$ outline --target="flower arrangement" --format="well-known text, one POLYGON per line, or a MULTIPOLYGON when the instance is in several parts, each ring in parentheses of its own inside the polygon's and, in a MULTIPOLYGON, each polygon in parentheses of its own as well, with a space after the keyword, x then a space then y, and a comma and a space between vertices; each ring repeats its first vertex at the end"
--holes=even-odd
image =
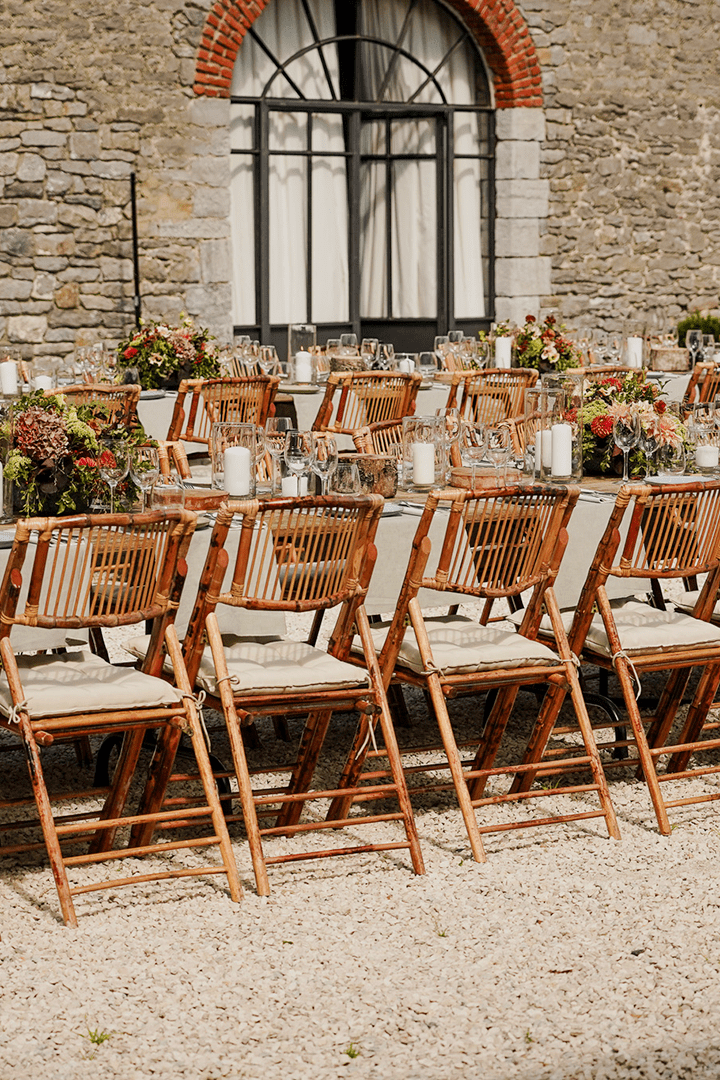
MULTIPOLYGON (((10 446, 3 473, 15 486, 17 511, 25 516, 82 512, 91 508, 94 502, 106 503, 108 490, 99 470, 108 451, 103 449, 101 439, 106 436, 122 439, 130 448, 133 444, 147 441, 142 427, 132 430, 107 424, 105 405, 97 404, 75 406, 66 403, 61 396, 45 396, 41 390, 19 399, 13 410, 10 446)), ((131 480, 127 477, 118 488, 119 495, 132 500, 136 492, 131 480)))
POLYGON ((548 315, 544 322, 539 322, 533 315, 527 315, 524 326, 517 331, 515 338, 515 364, 520 367, 530 368, 535 367, 541 370, 562 370, 582 366, 583 360, 582 351, 562 333, 565 329, 563 324, 558 325, 554 315, 548 315))
MULTIPOLYGON (((659 387, 646 381, 642 371, 618 375, 608 375, 586 386, 582 407, 582 437, 583 469, 587 474, 594 471, 609 473, 614 471, 615 462, 621 460, 621 451, 615 446, 613 438, 613 425, 615 418, 634 413, 639 415, 643 432, 656 448, 680 446, 686 444, 687 432, 679 418, 668 412, 665 401, 659 397, 659 387)), ((636 473, 645 469, 646 459, 642 449, 636 448, 630 452, 630 472, 636 473)))
POLYGON ((138 381, 144 389, 176 388, 181 378, 212 378, 221 375, 218 351, 208 330, 196 327, 190 318, 185 318, 179 328, 156 322, 145 324, 132 336, 118 345, 118 369, 136 369, 138 381))

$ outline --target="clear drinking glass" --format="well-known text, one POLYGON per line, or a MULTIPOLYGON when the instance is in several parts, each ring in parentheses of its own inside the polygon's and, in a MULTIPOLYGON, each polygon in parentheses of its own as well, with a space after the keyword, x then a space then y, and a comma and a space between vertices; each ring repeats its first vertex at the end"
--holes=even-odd
POLYGON ((615 417, 613 423, 613 436, 615 443, 623 453, 623 482, 627 482, 629 478, 629 452, 637 446, 640 439, 641 429, 640 416, 636 413, 629 412, 624 415, 615 417))
POLYGON ((120 481, 127 476, 129 469, 129 460, 127 446, 122 440, 112 439, 101 439, 101 452, 98 462, 100 474, 110 488, 110 514, 114 513, 114 500, 115 490, 120 481))
POLYGON ((471 467, 471 487, 475 488, 477 467, 481 464, 485 456, 486 446, 486 433, 485 426, 482 422, 476 421, 463 420, 460 427, 459 442, 460 455, 463 466, 471 467))
POLYGON ((361 484, 359 471, 356 463, 346 459, 338 460, 337 468, 332 476, 332 491, 338 494, 355 495, 360 494, 360 488, 361 484))
POLYGON ((265 426, 265 448, 271 456, 273 465, 272 490, 274 494, 279 492, 281 487, 280 480, 280 460, 283 456, 287 434, 292 428, 292 420, 288 417, 269 417, 265 426))
POLYGON ((278 365, 278 357, 276 347, 273 345, 260 346, 259 352, 258 361, 262 373, 266 375, 272 375, 277 373, 278 365))
POLYGON ((141 491, 142 501, 142 512, 145 512, 147 492, 151 490, 160 474, 158 448, 151 446, 138 446, 133 448, 130 458, 130 474, 133 481, 141 491))
POLYGON ((685 344, 690 353, 691 361, 693 365, 699 360, 703 345, 703 337, 702 330, 698 329, 692 329, 686 332, 685 344))
POLYGON ((338 450, 335 438, 321 433, 314 433, 313 438, 314 449, 311 464, 312 471, 319 477, 321 484, 321 494, 326 495, 329 490, 330 479, 338 464, 338 450))
POLYGON ((486 456, 495 469, 497 486, 502 486, 501 477, 504 484, 507 466, 511 453, 511 438, 509 429, 505 426, 486 429, 486 456))

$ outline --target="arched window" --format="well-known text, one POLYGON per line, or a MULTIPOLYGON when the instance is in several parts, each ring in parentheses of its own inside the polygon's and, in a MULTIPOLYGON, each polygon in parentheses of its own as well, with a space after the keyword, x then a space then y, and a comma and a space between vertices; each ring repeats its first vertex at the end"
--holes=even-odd
POLYGON ((236 330, 280 342, 289 322, 313 322, 321 327, 321 340, 347 329, 416 350, 453 325, 474 332, 492 312, 493 116, 488 79, 479 49, 461 20, 439 0, 273 0, 249 29, 237 55, 231 91, 232 207, 234 266, 234 319, 236 330))

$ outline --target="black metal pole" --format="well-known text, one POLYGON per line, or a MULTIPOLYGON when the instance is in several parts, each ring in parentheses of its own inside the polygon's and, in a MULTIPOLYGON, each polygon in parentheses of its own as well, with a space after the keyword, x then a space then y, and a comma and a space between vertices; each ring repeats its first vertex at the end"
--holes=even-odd
POLYGON ((133 253, 134 287, 133 301, 136 325, 139 329, 141 323, 141 307, 138 234, 136 189, 136 173, 132 171, 130 175, 131 193, 131 210, 133 253))

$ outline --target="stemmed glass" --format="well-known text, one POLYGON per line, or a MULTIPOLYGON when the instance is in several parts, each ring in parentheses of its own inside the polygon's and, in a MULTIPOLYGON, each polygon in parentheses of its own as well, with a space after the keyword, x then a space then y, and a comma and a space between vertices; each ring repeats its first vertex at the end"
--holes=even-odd
POLYGON ((278 368, 278 357, 275 345, 266 345, 259 348, 258 362, 262 373, 266 375, 270 375, 275 374, 278 368))
POLYGON ((616 416, 613 421, 613 434, 614 442, 623 453, 623 482, 627 482, 629 478, 629 452, 639 444, 641 432, 641 425, 639 413, 628 412, 623 415, 616 416))
POLYGON ((460 416, 459 409, 453 407, 436 409, 435 414, 438 419, 442 434, 443 458, 444 475, 443 480, 447 479, 451 460, 452 445, 457 444, 460 433, 460 416))
POLYGON ((286 435, 292 428, 292 420, 288 417, 276 416, 267 419, 265 427, 265 447, 271 456, 273 467, 272 486, 273 494, 280 489, 280 472, 279 463, 285 448, 286 435))
POLYGON ((459 446, 462 463, 471 467, 471 486, 474 490, 476 480, 476 470, 484 458, 486 449, 486 433, 484 424, 478 421, 462 420, 459 439, 459 446))
POLYGON ((314 452, 313 433, 309 431, 290 430, 286 435, 283 456, 287 468, 297 479, 297 492, 301 494, 301 477, 309 472, 314 452))
POLYGON ((313 434, 313 440, 314 450, 311 462, 312 471, 319 477, 321 484, 321 495, 328 495, 330 479, 338 464, 338 450, 335 438, 324 434, 313 434))
POLYGON ((142 513, 146 511, 146 493, 151 490, 159 476, 159 458, 157 446, 138 446, 133 449, 130 460, 130 474, 133 481, 141 491, 142 499, 142 513))
POLYGON ((647 464, 646 469, 646 478, 652 475, 656 472, 655 461, 655 455, 659 446, 658 438, 641 425, 641 430, 638 445, 645 455, 647 464))
POLYGON ((486 429, 486 456, 495 469, 497 486, 501 486, 500 481, 501 468, 504 477, 511 452, 511 439, 509 427, 496 427, 486 429))
POLYGON ((686 332, 685 344, 690 354, 693 366, 696 364, 703 349, 703 334, 701 329, 692 329, 686 332))
POLYGON ((129 460, 127 446, 122 440, 112 439, 102 439, 101 444, 101 452, 98 462, 100 474, 110 488, 110 514, 114 513, 114 498, 115 490, 119 482, 127 476, 129 469, 129 460))

